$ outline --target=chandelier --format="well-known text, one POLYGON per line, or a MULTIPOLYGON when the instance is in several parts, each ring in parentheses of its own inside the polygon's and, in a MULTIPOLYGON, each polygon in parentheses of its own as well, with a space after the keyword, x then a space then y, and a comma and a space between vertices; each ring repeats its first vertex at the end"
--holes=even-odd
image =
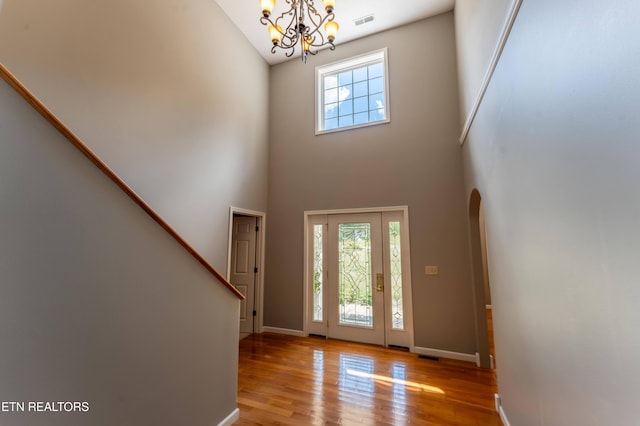
POLYGON ((318 53, 316 49, 327 46, 333 51, 335 48, 334 42, 339 26, 334 19, 335 0, 323 0, 326 15, 323 17, 314 6, 314 0, 285 0, 289 9, 272 21, 271 16, 276 0, 261 0, 262 14, 260 21, 263 25, 267 26, 273 45, 271 52, 275 54, 278 47, 283 50, 288 58, 294 54, 296 45, 300 44, 301 58, 305 64, 309 54, 314 55, 318 53))

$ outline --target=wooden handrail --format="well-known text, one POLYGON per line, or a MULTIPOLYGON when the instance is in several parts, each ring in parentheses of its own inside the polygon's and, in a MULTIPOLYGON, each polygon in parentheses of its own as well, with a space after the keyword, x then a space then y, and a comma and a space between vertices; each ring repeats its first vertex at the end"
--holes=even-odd
POLYGON ((88 159, 97 167, 156 222, 193 256, 202 266, 212 274, 226 287, 241 300, 245 299, 242 293, 222 276, 219 272, 164 220, 130 187, 113 171, 86 145, 67 127, 36 97, 2 64, 0 64, 0 76, 17 92, 44 118, 55 128, 88 159))

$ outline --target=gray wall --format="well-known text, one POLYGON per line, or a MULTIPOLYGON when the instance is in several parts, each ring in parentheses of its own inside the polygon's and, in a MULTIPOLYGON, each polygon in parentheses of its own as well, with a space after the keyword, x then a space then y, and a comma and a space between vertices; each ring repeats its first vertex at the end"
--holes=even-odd
MULTIPOLYGON (((640 311, 637 304, 640 299, 640 198, 638 194, 640 151, 636 122, 640 108, 640 39, 637 23, 640 7, 637 1, 603 2, 598 0, 525 1, 495 75, 463 150, 468 194, 476 186, 482 195, 486 217, 499 387, 506 413, 512 425, 638 425, 640 392, 640 311)), ((460 30, 459 43, 473 43, 474 34, 460 30)))
POLYGON ((66 124, 221 272, 226 270, 229 206, 264 211, 267 207, 267 183, 268 135, 267 124, 268 66, 213 0, 160 0, 151 2, 70 0, 47 2, 36 0, 5 0, 0 13, 0 60, 66 124))
POLYGON ((88 413, 0 413, 1 425, 216 425, 236 408, 239 301, 149 217, 20 98, 4 81, 0 81, 0 356, 0 401, 88 401, 88 413))
POLYGON ((487 249, 488 243, 486 237, 486 227, 484 215, 484 211, 482 207, 482 203, 480 203, 479 216, 478 214, 480 244, 482 265, 483 273, 484 295, 485 303, 487 305, 491 305, 491 300, 490 279, 488 267, 488 262, 487 249))
POLYGON ((415 337, 416 346, 468 353, 476 351, 460 147, 457 143, 459 119, 453 13, 448 13, 339 46, 334 52, 321 52, 305 65, 296 60, 272 67, 271 80, 269 215, 265 293, 265 325, 300 330, 303 326, 303 214, 304 210, 409 205, 410 220, 415 337), (392 123, 314 137, 314 67, 385 47, 389 48, 390 102, 392 123), (427 278, 424 274, 424 265, 440 265, 440 276, 427 278))
POLYGON ((482 85, 485 75, 488 69, 503 26, 512 3, 518 0, 490 0, 486 1, 468 0, 455 0, 455 9, 456 49, 457 54, 460 92, 460 105, 462 124, 467 117, 474 103, 482 85))

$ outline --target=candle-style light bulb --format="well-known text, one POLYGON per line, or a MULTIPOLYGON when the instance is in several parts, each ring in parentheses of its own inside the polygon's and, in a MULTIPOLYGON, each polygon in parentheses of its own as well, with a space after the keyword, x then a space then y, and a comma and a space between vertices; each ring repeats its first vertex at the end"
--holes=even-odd
POLYGON ((271 14, 275 6, 276 0, 261 0, 261 3, 262 13, 265 18, 268 18, 271 14))
POLYGON ((335 21, 330 21, 325 24, 324 28, 326 32, 328 41, 332 43, 335 39, 337 32, 339 29, 339 24, 335 21))

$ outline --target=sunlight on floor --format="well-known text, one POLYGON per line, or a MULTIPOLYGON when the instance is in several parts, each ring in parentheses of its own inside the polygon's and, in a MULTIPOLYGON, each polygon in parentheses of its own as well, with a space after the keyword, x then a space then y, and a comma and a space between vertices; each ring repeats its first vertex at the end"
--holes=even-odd
POLYGON ((374 381, 392 384, 397 384, 405 386, 416 390, 420 390, 433 393, 442 394, 446 393, 440 388, 419 383, 396 378, 393 378, 375 374, 352 370, 347 370, 347 374, 358 377, 373 379, 374 381))
POLYGON ((376 384, 386 386, 393 386, 395 390, 394 394, 404 393, 404 390, 434 393, 435 394, 444 395, 445 393, 441 388, 412 381, 406 380, 406 375, 405 366, 400 363, 392 363, 392 377, 375 373, 375 362, 372 358, 345 354, 340 354, 340 389, 347 390, 363 395, 370 395, 374 393, 376 384))

